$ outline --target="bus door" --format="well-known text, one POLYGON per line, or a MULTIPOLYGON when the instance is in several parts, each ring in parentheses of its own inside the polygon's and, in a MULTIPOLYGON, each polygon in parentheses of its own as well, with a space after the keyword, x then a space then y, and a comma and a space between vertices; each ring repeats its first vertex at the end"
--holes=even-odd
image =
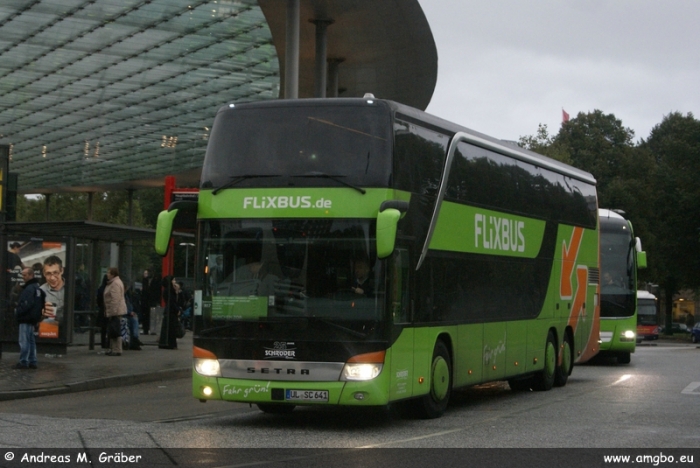
POLYGON ((389 303, 392 326, 391 362, 388 370, 391 374, 390 396, 391 400, 411 397, 413 393, 412 385, 415 380, 413 376, 414 360, 413 352, 414 346, 414 329, 411 324, 410 281, 409 254, 407 250, 397 248, 387 260, 387 274, 389 303))

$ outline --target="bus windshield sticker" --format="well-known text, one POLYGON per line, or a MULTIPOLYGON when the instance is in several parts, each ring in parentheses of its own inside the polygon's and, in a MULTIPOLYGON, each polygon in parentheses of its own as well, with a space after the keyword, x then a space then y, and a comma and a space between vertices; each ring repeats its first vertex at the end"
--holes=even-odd
POLYGON ((212 318, 217 319, 231 319, 254 318, 267 316, 268 302, 268 297, 246 296, 214 296, 212 299, 212 318))

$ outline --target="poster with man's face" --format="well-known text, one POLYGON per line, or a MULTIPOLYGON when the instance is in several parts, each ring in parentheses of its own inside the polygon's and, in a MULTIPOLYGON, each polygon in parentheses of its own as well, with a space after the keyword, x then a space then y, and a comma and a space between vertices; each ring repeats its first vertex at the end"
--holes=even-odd
MULTIPOLYGON (((25 267, 31 267, 34 272, 34 280, 40 284, 40 288, 45 294, 41 321, 38 325, 38 339, 58 340, 61 335, 61 330, 67 323, 65 304, 66 279, 64 266, 66 261, 67 244, 63 242, 53 242, 38 240, 19 239, 9 239, 7 247, 7 262, 6 283, 10 297, 8 310, 6 316, 13 317, 17 301, 25 283, 20 271, 25 267)), ((17 330, 17 324, 13 323, 12 330, 17 330)), ((4 320, 6 325, 10 325, 8 320, 4 320)))
POLYGON ((45 294, 45 301, 43 313, 43 319, 39 326, 38 334, 39 338, 58 338, 60 324, 65 322, 65 308, 64 304, 65 290, 65 280, 64 275, 63 262, 59 256, 55 255, 51 255, 44 259, 42 266, 42 275, 45 281, 40 287, 45 294))

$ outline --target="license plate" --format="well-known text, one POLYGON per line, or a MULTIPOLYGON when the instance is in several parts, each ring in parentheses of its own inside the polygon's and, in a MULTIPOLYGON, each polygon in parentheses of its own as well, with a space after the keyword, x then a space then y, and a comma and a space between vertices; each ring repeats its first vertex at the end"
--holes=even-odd
POLYGON ((286 390, 285 400, 290 401, 315 401, 328 402, 328 391, 308 390, 286 390))

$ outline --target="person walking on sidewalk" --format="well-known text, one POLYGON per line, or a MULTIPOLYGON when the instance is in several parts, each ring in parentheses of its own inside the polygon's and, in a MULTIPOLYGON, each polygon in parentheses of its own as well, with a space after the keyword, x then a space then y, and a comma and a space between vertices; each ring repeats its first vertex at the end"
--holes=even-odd
POLYGON ((184 298, 184 294, 174 277, 170 276, 166 276, 162 282, 167 291, 166 296, 166 308, 164 313, 158 347, 161 349, 177 349, 177 336, 180 323, 181 306, 184 298))
POLYGON ((107 270, 107 284, 105 288, 104 294, 105 314, 109 322, 108 326, 110 342, 110 350, 104 354, 110 356, 122 356, 121 318, 127 313, 127 309, 124 294, 124 286, 119 276, 118 268, 112 267, 107 270))
POLYGON ((107 275, 104 275, 101 283, 96 293, 96 299, 98 310, 97 324, 100 328, 101 344, 101 348, 105 349, 109 349, 108 332, 108 327, 109 319, 107 318, 104 300, 104 293, 108 279, 107 275))
POLYGON ((125 293, 125 302, 127 310, 126 318, 129 335, 128 349, 135 350, 141 350, 141 343, 139 337, 139 322, 138 315, 134 308, 132 299, 133 295, 133 291, 130 286, 125 293))
POLYGON ((19 327, 20 362, 14 368, 21 369, 37 369, 37 359, 36 342, 34 333, 37 325, 42 320, 42 311, 44 307, 45 297, 45 293, 40 289, 38 280, 34 278, 34 273, 32 267, 24 267, 21 272, 24 282, 24 286, 19 298, 15 312, 19 327))
POLYGON ((139 304, 140 320, 143 330, 143 335, 149 335, 150 331, 150 312, 152 299, 151 298, 151 283, 150 270, 146 268, 143 273, 142 281, 142 285, 139 304))

